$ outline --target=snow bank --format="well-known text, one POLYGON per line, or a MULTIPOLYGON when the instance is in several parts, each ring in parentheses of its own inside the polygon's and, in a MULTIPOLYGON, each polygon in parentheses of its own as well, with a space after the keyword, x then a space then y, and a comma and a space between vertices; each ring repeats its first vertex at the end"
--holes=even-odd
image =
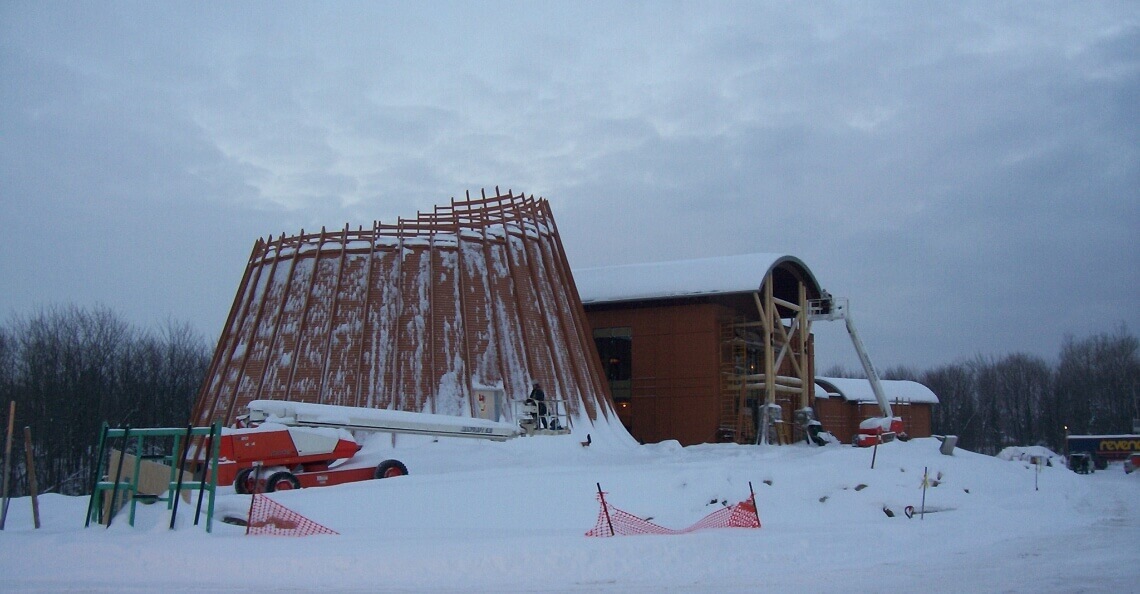
MULTIPOLYGON (((1140 476, 1114 472, 1080 476, 1058 466, 1037 468, 957 449, 952 457, 939 454, 937 439, 882 444, 871 469, 872 450, 849 447, 704 445, 681 448, 676 442, 634 447, 583 445, 574 436, 541 436, 498 442, 416 436, 372 435, 359 455, 374 460, 397 457, 409 467, 409 476, 271 495, 275 501, 341 534, 303 538, 245 537, 243 528, 218 522, 212 535, 191 525, 193 514, 183 506, 176 531, 168 531, 169 515, 163 505, 140 506, 135 528, 120 520, 110 528, 82 528, 87 499, 50 495, 41 499, 45 528, 32 530, 27 499, 12 501, 8 530, 0 534, 0 590, 7 591, 178 591, 224 591, 287 588, 294 591, 739 592, 781 588, 882 592, 947 591, 1065 592, 1074 590, 1131 591, 1140 578, 1133 554, 1140 542, 1140 521, 1133 511, 1140 476), (677 536, 585 537, 597 518, 597 484, 614 506, 665 527, 680 528, 748 496, 751 482, 763 528, 710 530, 677 536), (908 505, 921 512, 924 476, 926 515, 905 516, 908 505)), ((246 514, 250 499, 225 489, 219 494, 218 516, 246 514)))

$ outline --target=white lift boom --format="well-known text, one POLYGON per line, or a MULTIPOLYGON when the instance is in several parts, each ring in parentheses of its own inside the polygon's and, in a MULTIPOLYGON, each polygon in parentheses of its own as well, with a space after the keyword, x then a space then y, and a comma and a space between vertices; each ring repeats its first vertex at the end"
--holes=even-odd
POLYGON ((270 421, 289 426, 328 427, 354 430, 452 437, 465 437, 503 441, 522 435, 519 427, 506 423, 476 418, 464 418, 448 415, 419 413, 271 400, 256 400, 249 403, 249 422, 256 423, 270 421))
POLYGON ((825 291, 821 299, 811 301, 809 305, 809 321, 831 321, 843 319, 851 339, 881 412, 881 417, 872 417, 861 422, 859 434, 856 438, 856 445, 869 446, 879 442, 892 440, 897 436, 904 436, 901 418, 894 416, 889 402, 882 388, 879 377, 859 336, 850 313, 847 299, 837 299, 825 291))

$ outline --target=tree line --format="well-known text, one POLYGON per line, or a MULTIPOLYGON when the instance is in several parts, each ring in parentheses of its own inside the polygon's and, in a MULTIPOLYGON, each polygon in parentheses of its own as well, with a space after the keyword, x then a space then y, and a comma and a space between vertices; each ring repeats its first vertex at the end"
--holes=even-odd
MULTIPOLYGON (((1043 445, 1057 452, 1063 451, 1065 434, 1131 434, 1140 388, 1140 342, 1122 326, 1113 332, 1095 334, 1081 340, 1068 335, 1063 342, 1055 365, 1040 357, 1023 353, 1015 353, 998 357, 978 355, 973 358, 923 371, 905 367, 895 367, 883 371, 883 379, 916 380, 928 387, 940 398, 933 410, 932 429, 935 434, 953 434, 959 437, 959 446, 969 450, 992 455, 1009 446, 1043 445)), ((851 377, 855 375, 840 368, 831 368, 825 375, 851 377)))
MULTIPOLYGON (((105 307, 90 309, 62 306, 44 309, 30 316, 14 317, 0 327, 0 414, 6 430, 9 401, 17 402, 12 457, 12 496, 28 492, 21 430, 26 426, 32 429, 34 458, 40 491, 74 495, 87 494, 101 425, 144 427, 184 427, 212 356, 212 346, 188 324, 169 321, 158 331, 136 328, 105 307)), ((882 379, 906 379, 924 383, 940 398, 932 418, 933 433, 959 435, 959 447, 991 455, 1010 445, 1044 445, 1060 452, 1066 428, 1071 435, 1129 433, 1140 388, 1140 342, 1122 326, 1113 332, 1097 334, 1081 339, 1065 338, 1056 365, 1034 355, 1016 353, 999 357, 981 356, 923 371, 902 367, 888 368, 882 379)), ((827 370, 824 376, 857 377, 839 367, 827 370)))
POLYGON ((154 427, 184 427, 213 352, 207 341, 188 324, 168 320, 159 331, 136 328, 105 307, 86 309, 70 306, 48 307, 30 316, 14 317, 0 328, 0 415, 7 421, 10 402, 16 401, 15 432, 11 462, 12 496, 27 494, 27 471, 24 452, 23 427, 31 427, 38 491, 75 495, 89 493, 93 459, 103 421, 115 426, 154 427))

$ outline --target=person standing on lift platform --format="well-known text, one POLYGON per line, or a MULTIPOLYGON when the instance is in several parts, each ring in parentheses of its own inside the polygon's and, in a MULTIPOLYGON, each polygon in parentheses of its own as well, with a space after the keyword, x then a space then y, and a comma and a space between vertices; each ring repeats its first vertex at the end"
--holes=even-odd
POLYGON ((547 429, 549 425, 547 415, 548 411, 545 401, 545 394, 541 387, 540 383, 536 381, 533 385, 532 391, 528 397, 528 401, 531 401, 537 408, 536 412, 537 416, 536 422, 538 427, 542 429, 547 429))

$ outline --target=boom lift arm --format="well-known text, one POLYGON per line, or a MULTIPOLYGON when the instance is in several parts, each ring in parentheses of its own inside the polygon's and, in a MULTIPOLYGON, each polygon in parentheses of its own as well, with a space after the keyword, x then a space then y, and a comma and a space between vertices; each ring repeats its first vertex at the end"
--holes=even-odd
POLYGON ((847 330, 881 412, 881 417, 872 417, 861 422, 859 435, 856 439, 856 445, 869 446, 880 441, 891 441, 895 436, 904 436, 901 418, 894 416, 891 406, 882 388, 880 380, 854 324, 847 299, 837 299, 824 290, 821 299, 812 300, 809 305, 809 321, 831 321, 843 318, 847 330))

